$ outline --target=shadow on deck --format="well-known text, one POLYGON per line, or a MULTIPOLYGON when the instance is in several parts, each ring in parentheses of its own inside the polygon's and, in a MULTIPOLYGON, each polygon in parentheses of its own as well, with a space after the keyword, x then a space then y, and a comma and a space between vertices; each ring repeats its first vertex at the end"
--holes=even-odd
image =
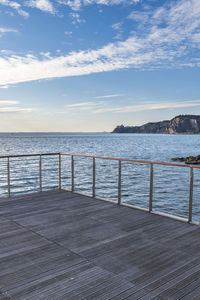
POLYGON ((0 199, 0 299, 27 299, 31 300, 48 299, 116 299, 200 299, 200 229, 196 226, 145 212, 121 206, 69 192, 57 190, 14 197, 9 199, 0 199))

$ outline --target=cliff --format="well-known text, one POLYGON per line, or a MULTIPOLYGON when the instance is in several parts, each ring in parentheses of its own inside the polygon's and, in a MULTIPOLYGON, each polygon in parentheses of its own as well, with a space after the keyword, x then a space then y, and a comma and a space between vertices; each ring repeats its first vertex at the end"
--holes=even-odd
POLYGON ((170 120, 168 120, 157 122, 153 122, 147 123, 141 126, 126 126, 122 125, 118 126, 114 129, 112 133, 153 133, 174 134, 182 134, 180 133, 188 134, 196 134, 200 133, 200 116, 198 115, 179 115, 170 120))

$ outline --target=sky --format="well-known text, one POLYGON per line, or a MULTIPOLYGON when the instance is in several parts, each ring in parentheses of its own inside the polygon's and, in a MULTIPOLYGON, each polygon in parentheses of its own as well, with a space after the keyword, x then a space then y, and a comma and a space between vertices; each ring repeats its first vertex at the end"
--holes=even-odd
POLYGON ((179 114, 200 114, 200 0, 15 0, 0 0, 0 132, 94 132, 111 131, 118 125, 139 125, 148 122, 170 119, 179 114))

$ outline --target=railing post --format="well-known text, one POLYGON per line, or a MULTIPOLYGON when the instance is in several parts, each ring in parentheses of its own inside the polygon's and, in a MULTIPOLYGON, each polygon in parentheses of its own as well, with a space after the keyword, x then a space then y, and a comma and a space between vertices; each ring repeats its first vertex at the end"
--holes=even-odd
POLYGON ((8 193, 8 197, 10 197, 10 161, 8 156, 7 161, 7 179, 8 193))
POLYGON ((119 160, 118 165, 118 205, 122 204, 121 203, 121 160, 119 160))
POLYGON ((153 165, 151 162, 150 167, 150 186, 149 201, 149 212, 153 211, 152 210, 153 195, 153 165))
POLYGON ((95 183, 96 185, 96 168, 95 159, 93 156, 93 198, 95 198, 96 194, 95 183))
POLYGON ((40 153, 39 160, 39 176, 40 188, 40 192, 42 192, 42 156, 40 153))
POLYGON ((193 195, 193 177, 194 177, 193 173, 193 169, 194 168, 190 167, 190 189, 189 204, 189 211, 188 222, 189 224, 192 220, 192 211, 193 195))
POLYGON ((71 159, 71 190, 73 193, 74 189, 74 158, 72 154, 71 159))
POLYGON ((61 189, 61 154, 59 154, 58 157, 58 181, 59 189, 61 189))

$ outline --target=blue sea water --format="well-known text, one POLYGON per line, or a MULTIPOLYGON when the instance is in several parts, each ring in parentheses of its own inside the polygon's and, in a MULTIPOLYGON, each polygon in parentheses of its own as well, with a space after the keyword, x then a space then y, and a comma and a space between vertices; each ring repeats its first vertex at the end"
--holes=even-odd
MULTIPOLYGON (((200 135, 175 135, 131 134, 85 133, 0 133, 0 155, 28 154, 33 153, 51 153, 58 152, 124 158, 147 160, 165 162, 172 162, 171 157, 182 156, 196 155, 200 154, 200 135)), ((188 209, 190 173, 190 168, 162 166, 156 165, 154 169, 153 209, 159 211, 168 213, 187 218, 188 214, 188 209)), ((150 165, 146 164, 122 162, 122 201, 131 204, 146 208, 148 208, 149 194, 150 165)), ((34 192, 39 190, 39 157, 32 157, 30 158, 24 158, 10 159, 10 167, 11 195, 14 195, 27 192, 34 192)), ((96 194, 97 196, 117 201, 118 185, 118 162, 96 159, 96 194)), ((81 192, 92 195, 92 159, 75 157, 75 190, 81 192)), ((42 177, 43 189, 57 188, 58 184, 58 157, 42 157, 42 177)), ((200 222, 200 169, 194 169, 194 180, 193 219, 200 222)), ((71 164, 70 157, 62 156, 62 188, 71 189, 71 164)), ((6 159, 0 159, 0 197, 7 197, 7 163, 6 159)))

